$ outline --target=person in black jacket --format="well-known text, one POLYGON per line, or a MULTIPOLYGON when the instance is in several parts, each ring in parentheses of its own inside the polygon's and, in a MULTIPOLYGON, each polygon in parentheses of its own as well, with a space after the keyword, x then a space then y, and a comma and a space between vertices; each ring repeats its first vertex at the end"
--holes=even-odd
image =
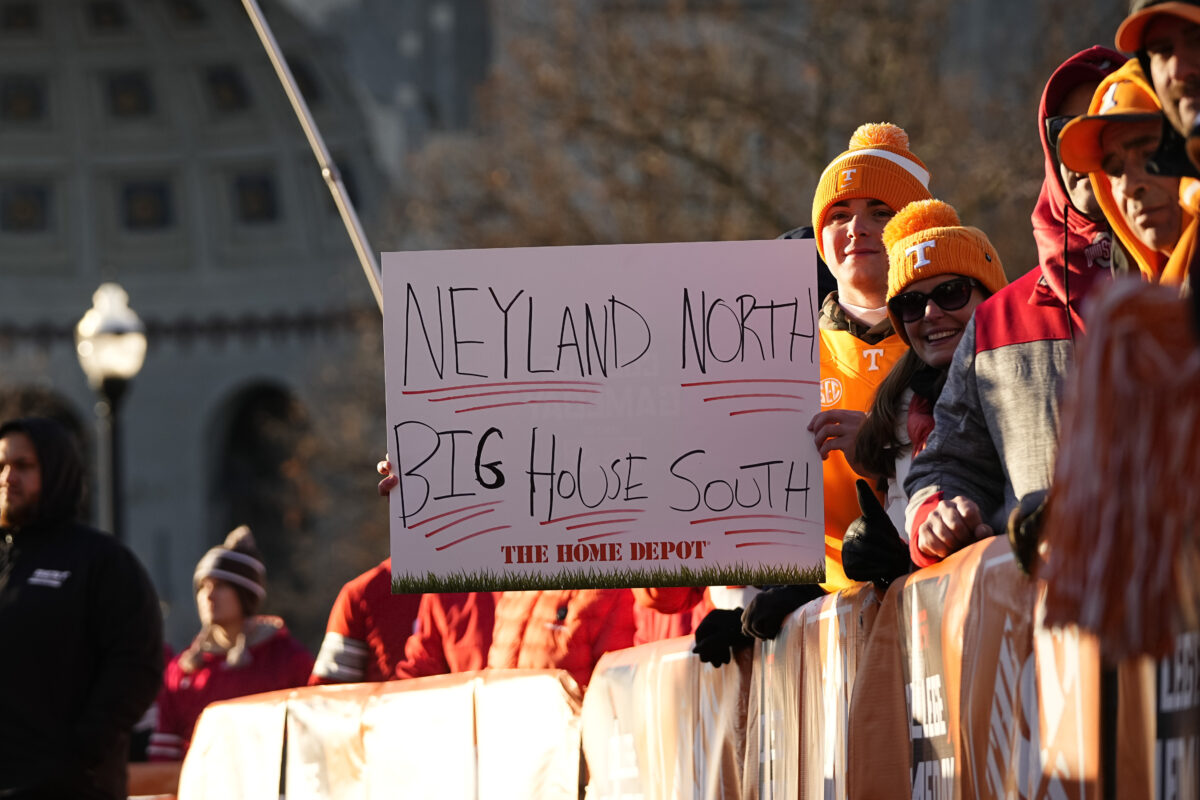
POLYGON ((84 467, 68 431, 50 419, 26 418, 0 423, 0 644, 0 799, 125 798, 129 732, 160 689, 162 670, 162 623, 158 599, 148 575, 132 553, 112 537, 77 522, 84 495, 84 467))

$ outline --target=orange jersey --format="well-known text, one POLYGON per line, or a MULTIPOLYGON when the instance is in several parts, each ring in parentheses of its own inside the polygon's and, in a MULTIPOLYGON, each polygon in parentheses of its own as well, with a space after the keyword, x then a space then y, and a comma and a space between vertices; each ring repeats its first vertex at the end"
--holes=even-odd
MULTIPOLYGON (((898 335, 893 334, 875 344, 868 344, 847 331, 829 330, 821 328, 820 335, 821 410, 842 409, 868 411, 878 386, 908 347, 898 335)), ((826 569, 825 581, 822 585, 827 591, 837 591, 851 584, 842 568, 841 558, 842 540, 847 526, 862 514, 857 501, 855 481, 859 477, 850 466, 841 451, 833 451, 823 465, 826 569)), ((881 503, 887 500, 880 495, 881 503)))

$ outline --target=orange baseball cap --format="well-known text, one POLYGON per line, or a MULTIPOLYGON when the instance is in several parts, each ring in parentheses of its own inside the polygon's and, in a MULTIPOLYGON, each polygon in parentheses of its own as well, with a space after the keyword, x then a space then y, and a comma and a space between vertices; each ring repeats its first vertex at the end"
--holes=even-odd
POLYGON ((1142 44, 1144 29, 1152 17, 1159 14, 1171 14, 1200 25, 1200 2, 1189 2, 1177 0, 1136 0, 1131 5, 1131 12, 1119 26, 1115 39, 1116 48, 1130 54, 1142 49, 1142 44))
POLYGON ((1057 143, 1060 161, 1073 171, 1081 173, 1101 171, 1104 154, 1101 144, 1102 131, 1108 124, 1135 122, 1162 122, 1162 113, 1156 95, 1143 84, 1135 80, 1126 79, 1103 83, 1098 91, 1099 100, 1093 98, 1089 114, 1075 118, 1062 129, 1057 143))

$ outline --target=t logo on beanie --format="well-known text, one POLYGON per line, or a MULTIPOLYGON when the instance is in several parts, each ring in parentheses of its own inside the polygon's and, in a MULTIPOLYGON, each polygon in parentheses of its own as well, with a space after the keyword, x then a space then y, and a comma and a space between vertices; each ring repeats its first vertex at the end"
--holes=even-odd
POLYGON ((927 240, 916 244, 905 249, 905 256, 916 255, 916 260, 913 266, 914 269, 919 269, 932 263, 926 254, 927 250, 936 246, 936 240, 927 240))
MULTIPOLYGON (((882 239, 889 255, 888 289, 887 297, 888 303, 915 281, 944 274, 975 278, 991 295, 1008 283, 998 255, 988 237, 979 229, 962 225, 956 211, 946 203, 935 199, 927 199, 908 204, 888 222, 882 233, 882 239)), ((888 313, 897 332, 905 342, 910 342, 902 321, 889 306, 888 313)))
POLYGON ((1112 84, 1104 95, 1102 99, 1100 107, 1096 113, 1099 114, 1104 114, 1117 106, 1117 92, 1122 83, 1128 82, 1118 82, 1112 84))
POLYGON ((829 209, 836 203, 861 198, 880 201, 893 211, 898 211, 910 202, 931 197, 928 190, 929 174, 923 163, 909 150, 908 136, 902 129, 889 123, 868 123, 859 127, 850 138, 848 149, 830 162, 821 173, 813 200, 812 218, 818 252, 822 258, 827 258, 824 248, 822 232, 829 209))

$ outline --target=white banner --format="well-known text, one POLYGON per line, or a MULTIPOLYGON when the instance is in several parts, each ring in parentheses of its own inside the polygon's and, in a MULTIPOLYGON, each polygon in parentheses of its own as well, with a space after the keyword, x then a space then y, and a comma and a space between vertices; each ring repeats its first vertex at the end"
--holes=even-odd
POLYGON ((397 592, 797 582, 824 563, 822 464, 805 426, 820 409, 815 250, 811 240, 762 241, 383 253, 388 452, 400 486, 391 493, 391 547, 397 592))

